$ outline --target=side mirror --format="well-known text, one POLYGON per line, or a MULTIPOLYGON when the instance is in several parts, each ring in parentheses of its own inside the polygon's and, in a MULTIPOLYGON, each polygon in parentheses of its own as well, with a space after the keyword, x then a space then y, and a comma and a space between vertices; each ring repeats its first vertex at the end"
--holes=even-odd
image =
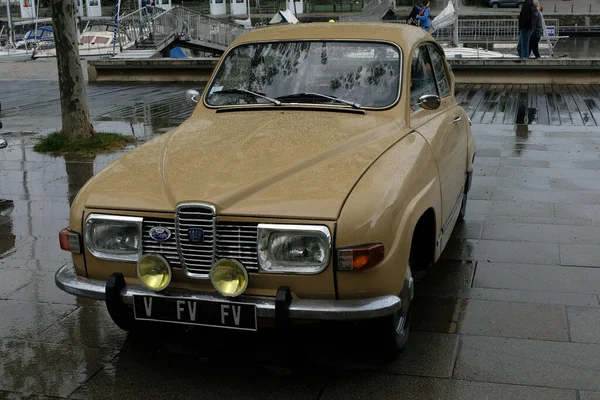
POLYGON ((441 104, 441 100, 439 96, 435 95, 424 95, 419 98, 419 100, 417 104, 422 108, 426 110, 435 110, 439 108, 441 104))
POLYGON ((194 105, 198 103, 200 94, 198 91, 190 89, 185 92, 186 101, 190 104, 194 105))
POLYGON ((1 138, 0 139, 0 149, 3 149, 7 147, 8 145, 7 141, 5 139, 1 138))

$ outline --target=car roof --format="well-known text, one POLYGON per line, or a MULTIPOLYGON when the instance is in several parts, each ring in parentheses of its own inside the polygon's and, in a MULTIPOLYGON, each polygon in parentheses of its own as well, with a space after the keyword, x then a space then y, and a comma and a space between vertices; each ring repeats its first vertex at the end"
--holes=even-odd
POLYGON ((388 41, 398 44, 402 49, 409 50, 415 43, 425 39, 433 39, 429 34, 420 28, 404 24, 394 23, 337 23, 310 23, 286 24, 256 29, 244 34, 234 42, 235 45, 249 42, 262 41, 295 40, 365 40, 388 41))

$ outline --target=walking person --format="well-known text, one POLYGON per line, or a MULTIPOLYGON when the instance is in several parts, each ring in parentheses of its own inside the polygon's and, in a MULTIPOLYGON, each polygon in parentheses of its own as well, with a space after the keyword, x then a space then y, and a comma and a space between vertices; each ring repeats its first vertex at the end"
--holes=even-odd
POLYGON ((533 7, 533 0, 521 0, 522 5, 518 21, 520 35, 519 36, 519 42, 517 48, 518 55, 522 59, 528 58, 530 51, 529 47, 530 41, 533 31, 533 20, 534 16, 533 7))
POLYGON ((419 13, 417 17, 420 23, 420 27, 428 32, 431 32, 430 6, 430 0, 423 0, 422 6, 417 6, 419 13))
POLYGON ((542 14, 543 8, 539 3, 539 0, 533 0, 534 8, 534 17, 533 32, 530 41, 530 54, 532 51, 536 59, 540 58, 539 47, 539 43, 543 35, 544 28, 544 23, 542 14))

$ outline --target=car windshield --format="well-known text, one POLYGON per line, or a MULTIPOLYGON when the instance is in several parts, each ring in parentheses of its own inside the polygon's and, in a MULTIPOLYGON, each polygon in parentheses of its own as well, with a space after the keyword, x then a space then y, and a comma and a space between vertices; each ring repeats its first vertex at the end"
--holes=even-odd
POLYGON ((392 105, 397 99, 400 85, 399 75, 400 69, 400 50, 391 44, 359 41, 289 41, 270 43, 257 43, 238 46, 229 52, 221 65, 211 86, 207 91, 206 103, 211 106, 221 106, 255 104, 268 104, 276 106, 287 103, 333 104, 348 107, 356 106, 382 108, 392 105))

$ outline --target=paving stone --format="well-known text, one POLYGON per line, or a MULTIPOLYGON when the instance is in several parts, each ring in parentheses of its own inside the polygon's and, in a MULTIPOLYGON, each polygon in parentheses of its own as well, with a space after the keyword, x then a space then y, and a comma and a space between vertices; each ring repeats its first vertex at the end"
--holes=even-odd
POLYGON ((538 177, 549 178, 580 179, 596 179, 600 180, 600 170, 580 170, 574 171, 573 169, 563 168, 534 168, 512 167, 505 166, 503 167, 498 167, 495 172, 495 176, 523 178, 536 178, 538 177))
POLYGON ((420 281, 415 286, 416 296, 458 297, 466 297, 470 289, 475 269, 475 263, 470 261, 463 261, 440 260, 435 265, 433 269, 420 281))
POLYGON ((520 262, 534 264, 560 264, 558 244, 534 243, 528 243, 508 241, 483 240, 463 239, 451 239, 448 244, 441 257, 442 259, 457 260, 469 260, 485 262, 496 262, 513 263, 520 262))
POLYGON ((448 297, 419 296, 414 299, 411 305, 412 312, 411 321, 411 330, 416 331, 420 331, 444 333, 454 333, 458 332, 460 317, 468 300, 448 297))
POLYGON ((385 367, 384 371, 396 374, 403 374, 447 378, 451 378, 453 370, 458 343, 458 335, 427 332, 411 331, 406 349, 401 354, 393 363, 385 367))
POLYGON ((512 216, 517 217, 521 216, 536 217, 553 217, 553 209, 551 203, 535 202, 496 201, 473 200, 468 202, 468 211, 469 215, 474 214, 501 216, 512 216))
POLYGON ((463 303, 458 329, 460 333, 476 335, 509 337, 531 339, 569 341, 567 330, 564 307, 559 305, 552 305, 494 301, 484 300, 470 300, 463 303))
POLYGON ((582 400, 600 400, 600 392, 594 392, 584 391, 580 391, 579 394, 579 399, 582 400))
POLYGON ((572 204, 555 203, 554 208, 556 217, 567 218, 576 218, 589 219, 600 220, 600 205, 572 204))
POLYGON ((600 243, 600 228, 591 226, 579 226, 536 224, 514 223, 486 222, 483 231, 482 238, 488 240, 498 240, 530 242, 556 243, 579 244, 596 244, 600 243))
POLYGON ((126 332, 117 327, 111 319, 103 303, 98 302, 98 306, 89 306, 81 307, 59 322, 43 332, 39 338, 42 342, 51 343, 68 344, 77 343, 85 346, 113 348, 120 349, 123 345, 127 336, 126 332))
POLYGON ((473 239, 480 239, 481 237, 483 226, 483 222, 479 221, 474 221, 469 219, 465 221, 459 221, 455 226, 452 233, 452 238, 473 239))
POLYGON ((543 202, 558 203, 582 204, 595 205, 600 205, 600 192, 588 191, 552 191, 554 190, 543 191, 524 189, 502 188, 492 188, 490 199, 495 200, 507 201, 530 202, 539 201, 543 202))
MULTIPOLYGON (((30 278, 27 284, 5 296, 8 299, 22 301, 48 303, 76 305, 74 306, 92 305, 96 301, 86 298, 73 296, 57 288, 55 281, 55 271, 51 270, 50 271, 38 270, 38 273, 29 274, 30 278)), ((0 277, 2 272, 0 269, 0 277)))
POLYGON ((600 344, 600 309, 596 308, 571 307, 567 307, 567 313, 568 317, 570 334, 572 342, 593 343, 600 344))
POLYGON ((505 151, 500 152, 499 156, 503 158, 506 157, 514 157, 518 156, 524 159, 551 161, 564 160, 569 161, 574 159, 596 161, 599 157, 598 152, 592 151, 571 151, 555 152, 531 150, 521 151, 505 151))
POLYGON ((92 376, 107 362, 116 355, 116 351, 88 347, 73 343, 66 345, 10 340, 2 340, 0 344, 0 389, 3 390, 27 394, 44 395, 66 397, 92 376))
POLYGON ((27 285, 30 281, 34 272, 30 270, 18 268, 13 268, 11 269, 0 269, 0 298, 6 298, 10 294, 22 287, 27 285))
POLYGON ((490 216, 486 217, 480 216, 473 216, 474 219, 484 219, 486 223, 492 224, 497 223, 511 223, 532 224, 555 225, 585 226, 593 226, 597 227, 600 226, 600 221, 596 221, 585 219, 570 219, 566 218, 544 217, 518 216, 490 216))
POLYGON ((56 400, 62 398, 51 396, 40 395, 30 394, 25 394, 13 392, 4 391, 0 391, 0 400, 52 400, 52 399, 56 400))
POLYGON ((0 323, 0 338, 16 338, 23 339, 37 336, 46 329, 57 322, 70 313, 74 311, 77 307, 68 305, 25 302, 6 300, 0 300, 0 315, 2 319, 2 323, 0 323))
POLYGON ((454 377, 458 379, 524 385, 595 391, 600 390, 600 345, 592 344, 573 343, 507 338, 476 336, 462 336, 454 377))
POLYGON ((499 188, 516 188, 525 189, 544 190, 548 190, 552 188, 550 178, 539 177, 537 178, 523 179, 511 177, 487 176, 478 176, 480 177, 475 177, 473 181, 479 186, 499 188))
POLYGON ((235 349, 249 344, 236 341, 231 344, 230 349, 226 349, 223 356, 207 359, 184 353, 172 354, 161 352, 145 347, 137 350, 127 349, 123 351, 103 369, 82 385, 70 398, 77 399, 160 399, 176 397, 180 399, 236 399, 243 398, 266 399, 315 399, 324 386, 327 376, 321 371, 313 366, 314 371, 306 370, 297 370, 266 365, 257 365, 235 356, 235 349), (232 362, 236 366, 232 370, 232 362))
POLYGON ((577 268, 561 266, 514 264, 490 263, 478 263, 473 283, 473 287, 508 289, 531 291, 589 294, 600 295, 600 268, 577 268))
POLYGON ((542 304, 553 304, 575 306, 596 307, 600 306, 597 296, 593 295, 568 293, 539 292, 535 291, 519 290, 495 289, 489 288, 471 288, 467 291, 466 298, 478 300, 489 300, 515 302, 542 304))
POLYGON ((600 267, 600 245, 594 246, 590 245, 560 244, 560 256, 562 265, 596 267, 600 267))
POLYGON ((360 374, 349 377, 345 376, 335 379, 328 383, 321 399, 326 400, 380 399, 433 400, 504 400, 508 399, 515 400, 573 400, 577 398, 576 391, 570 390, 553 389, 541 387, 522 386, 459 380, 454 380, 406 376, 360 374))
POLYGON ((491 195, 491 189, 487 187, 482 186, 478 186, 478 185, 474 183, 471 189, 468 194, 468 199, 471 200, 471 199, 476 200, 489 200, 491 195))

